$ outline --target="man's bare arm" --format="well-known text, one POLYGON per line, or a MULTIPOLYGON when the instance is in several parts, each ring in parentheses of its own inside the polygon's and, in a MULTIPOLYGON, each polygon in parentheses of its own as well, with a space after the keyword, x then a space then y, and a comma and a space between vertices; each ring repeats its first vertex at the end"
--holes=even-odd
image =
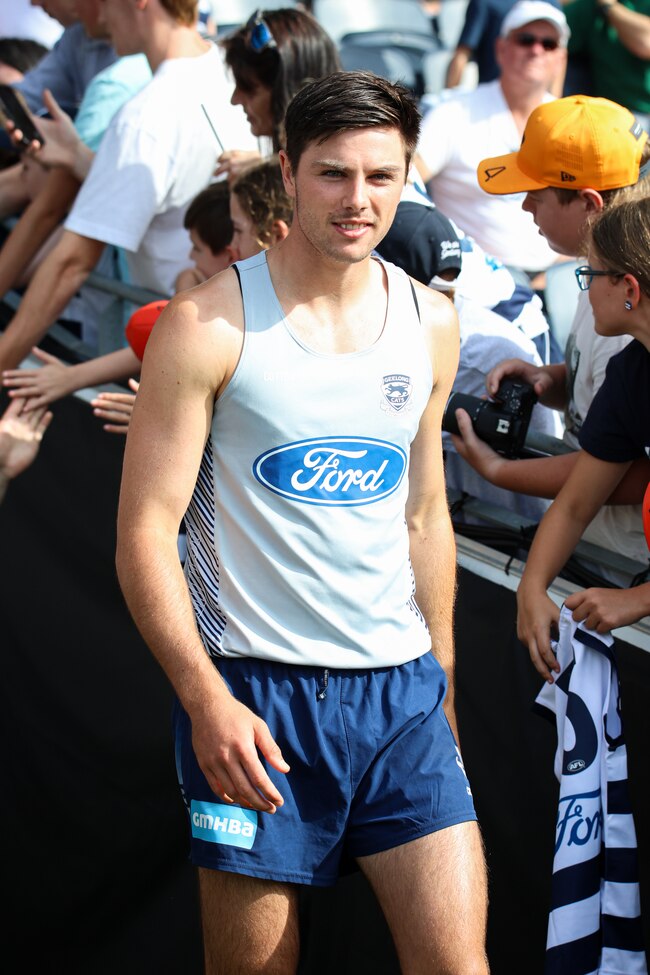
POLYGON ((429 340, 434 374, 434 388, 428 405, 421 419, 418 432, 412 446, 409 479, 410 487, 406 510, 406 517, 409 530, 410 553, 416 584, 416 599, 429 627, 432 643, 432 651, 444 669, 448 682, 445 710, 453 730, 457 734, 454 706, 454 657, 453 612, 456 582, 455 541, 447 504, 442 456, 441 423, 445 405, 457 370, 459 351, 459 336, 457 316, 451 302, 429 289, 417 288, 429 340))
POLYGON ((22 165, 18 163, 0 171, 0 221, 19 213, 29 201, 29 195, 22 177, 22 165))
POLYGON ((39 249, 66 214, 78 191, 79 181, 62 170, 53 170, 48 176, 45 187, 25 209, 0 251, 0 295, 4 295, 12 288, 19 284, 21 276, 39 249))
POLYGON ((78 290, 97 263, 105 246, 102 242, 78 235, 70 231, 64 231, 60 241, 39 267, 26 292, 15 315, 0 338, 0 369, 15 368, 29 352, 42 338, 78 290))
POLYGON ((445 88, 454 88, 460 84, 463 76, 463 73, 470 59, 472 53, 472 49, 464 45, 459 45, 454 52, 447 68, 445 84, 445 88))
POLYGON ((289 770, 265 723, 232 697, 201 642, 177 550, 178 526, 191 497, 212 419, 214 399, 236 365, 241 345, 241 304, 235 275, 227 272, 197 288, 190 297, 175 297, 158 320, 150 338, 126 447, 119 512, 117 566, 122 589, 137 626, 174 687, 192 722, 193 744, 197 759, 213 791, 227 802, 237 801, 262 811, 273 812, 283 801, 259 760, 258 749, 278 771, 289 770), (214 320, 209 309, 218 307, 224 318, 214 320))
POLYGON ((632 10, 617 2, 610 4, 605 1, 597 6, 608 8, 605 17, 608 24, 614 28, 622 45, 637 57, 643 60, 650 60, 650 18, 645 14, 632 10))

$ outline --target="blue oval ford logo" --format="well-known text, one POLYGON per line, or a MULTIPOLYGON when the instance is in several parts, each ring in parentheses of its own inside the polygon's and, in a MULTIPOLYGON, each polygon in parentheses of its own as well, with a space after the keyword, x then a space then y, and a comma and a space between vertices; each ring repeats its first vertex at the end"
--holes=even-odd
POLYGON ((257 480, 270 490, 285 497, 305 503, 335 506, 347 506, 371 503, 382 499, 393 493, 400 484, 406 469, 406 454, 402 449, 388 442, 366 438, 334 437, 301 441, 277 447, 261 455, 254 461, 253 472, 257 480))

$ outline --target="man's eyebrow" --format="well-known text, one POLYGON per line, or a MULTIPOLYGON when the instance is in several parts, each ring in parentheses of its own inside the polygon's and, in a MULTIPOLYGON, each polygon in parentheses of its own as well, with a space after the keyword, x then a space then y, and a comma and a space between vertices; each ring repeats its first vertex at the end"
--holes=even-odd
MULTIPOLYGON (((336 160, 321 159, 315 160, 311 163, 312 168, 327 168, 339 170, 345 172, 349 171, 350 167, 336 160)), ((402 172, 403 168, 402 164, 380 163, 378 165, 371 167, 371 171, 379 170, 389 172, 402 172)))

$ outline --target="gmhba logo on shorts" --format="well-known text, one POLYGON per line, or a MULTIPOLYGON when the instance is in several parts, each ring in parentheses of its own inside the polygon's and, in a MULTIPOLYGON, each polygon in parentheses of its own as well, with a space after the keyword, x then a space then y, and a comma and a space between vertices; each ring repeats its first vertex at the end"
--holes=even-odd
POLYGON ((193 837, 212 843, 237 847, 243 849, 251 849, 257 832, 257 813, 253 810, 223 804, 192 800, 190 809, 191 829, 193 837))
POLYGON ((285 497, 304 503, 334 506, 348 506, 366 504, 378 501, 393 493, 400 484, 406 469, 406 454, 401 448, 388 442, 367 438, 334 437, 301 441, 276 447, 259 456, 253 463, 253 472, 257 480, 270 490, 285 497))

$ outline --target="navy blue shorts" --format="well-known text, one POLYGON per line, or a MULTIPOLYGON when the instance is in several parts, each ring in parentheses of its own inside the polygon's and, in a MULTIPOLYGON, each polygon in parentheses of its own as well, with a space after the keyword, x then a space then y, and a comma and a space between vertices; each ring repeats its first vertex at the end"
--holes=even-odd
POLYGON ((191 724, 179 703, 174 712, 177 770, 190 821, 192 862, 197 865, 271 880, 323 886, 333 885, 348 859, 378 853, 449 826, 476 819, 467 778, 442 706, 447 683, 443 671, 431 652, 402 666, 371 670, 324 671, 320 668, 291 666, 253 659, 221 658, 217 667, 235 697, 264 719, 292 769, 285 775, 264 764, 285 801, 274 815, 225 804, 212 792, 197 763, 191 745, 191 724))

